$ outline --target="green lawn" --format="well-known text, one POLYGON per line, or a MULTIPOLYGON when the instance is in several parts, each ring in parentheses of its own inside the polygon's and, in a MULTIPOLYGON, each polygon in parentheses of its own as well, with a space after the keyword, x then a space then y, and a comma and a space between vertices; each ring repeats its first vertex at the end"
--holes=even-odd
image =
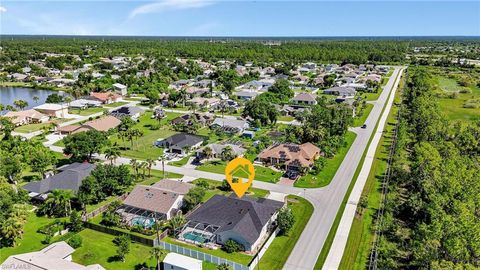
POLYGON ((183 158, 179 160, 167 163, 170 165, 177 166, 177 167, 181 167, 187 164, 188 161, 192 155, 188 155, 183 158))
POLYGON ((118 101, 120 102, 116 102, 104 105, 104 107, 112 108, 122 106, 127 104, 130 102, 122 101, 118 101))
MULTIPOLYGON (((480 88, 475 86, 467 88, 471 90, 471 93, 458 93, 458 97, 454 99, 448 98, 438 98, 440 108, 446 115, 450 120, 467 120, 472 121, 480 119, 480 108, 465 108, 463 107, 467 100, 474 99, 480 99, 480 88)), ((466 88, 461 86, 453 79, 451 79, 439 76, 437 78, 439 89, 446 92, 457 92, 466 88)))
POLYGON ((166 117, 160 121, 161 128, 157 130, 151 130, 150 127, 157 124, 157 120, 151 118, 152 112, 147 112, 140 117, 140 122, 134 125, 134 127, 142 131, 144 135, 133 142, 133 147, 129 141, 124 142, 116 136, 116 133, 109 137, 113 143, 117 143, 120 147, 124 147, 127 149, 122 151, 122 156, 143 160, 150 159, 158 159, 163 153, 164 149, 154 146, 153 144, 157 139, 169 137, 177 132, 170 129, 170 120, 181 115, 177 113, 167 113, 167 117, 166 117))
POLYGON ((15 132, 24 133, 28 133, 40 130, 45 127, 49 126, 52 123, 61 123, 69 120, 71 119, 57 119, 44 123, 28 124, 26 125, 20 126, 14 129, 15 132))
POLYGON ((99 264, 105 268, 114 270, 119 269, 139 269, 138 266, 146 262, 147 267, 155 267, 156 263, 154 259, 150 259, 150 253, 151 247, 150 247, 133 242, 130 245, 130 251, 126 257, 125 262, 122 262, 115 259, 116 247, 113 243, 114 236, 88 229, 86 229, 78 234, 83 238, 83 243, 81 247, 76 250, 73 254, 73 261, 83 265, 99 264))
POLYGON ((288 235, 277 236, 273 241, 262 258, 257 266, 260 269, 282 269, 284 265, 295 245, 312 214, 314 209, 311 203, 301 197, 290 195, 287 197, 288 201, 288 205, 295 217, 295 223, 288 235))
POLYGON ((375 105, 371 104, 367 103, 365 109, 364 107, 363 112, 360 116, 356 116, 354 119, 353 127, 358 127, 362 126, 365 122, 367 118, 374 106, 375 105))
MULTIPOLYGON (((210 198, 217 194, 220 195, 228 196, 232 194, 232 192, 228 192, 220 190, 219 188, 222 184, 222 182, 209 179, 201 178, 196 179, 192 182, 195 183, 201 180, 206 181, 209 183, 210 187, 206 192, 205 197, 201 200, 204 202, 208 201, 210 198)), ((255 198, 264 198, 268 196, 270 192, 267 190, 256 188, 251 187, 247 190, 246 195, 251 196, 255 198)))
POLYGON ((106 109, 99 107, 90 107, 92 108, 82 109, 84 110, 78 109, 70 109, 69 113, 71 114, 75 114, 83 116, 86 116, 101 112, 102 112, 106 109))
POLYGON ((279 116, 277 120, 280 121, 293 121, 295 118, 291 116, 285 116, 287 115, 283 116, 284 115, 280 116, 279 116))
POLYGON ((314 175, 310 172, 303 176, 295 182, 295 186, 305 188, 313 188, 326 186, 330 183, 342 162, 349 149, 356 137, 355 133, 348 131, 346 134, 345 139, 346 145, 340 148, 337 153, 333 158, 327 159, 325 166, 321 172, 317 175, 314 175))
MULTIPOLYGON (((274 183, 278 182, 283 173, 275 171, 271 169, 262 166, 254 165, 255 169, 255 180, 267 182, 274 183)), ((210 161, 206 162, 195 169, 199 170, 204 171, 221 174, 225 173, 226 162, 219 160, 217 161, 210 161)), ((242 176, 245 177, 247 176, 242 176)))
MULTIPOLYGON (((48 245, 41 243, 45 239, 45 235, 37 232, 39 228, 53 222, 55 219, 44 217, 38 217, 33 211, 27 219, 24 229, 24 233, 22 238, 17 243, 15 247, 6 247, 0 249, 0 263, 6 260, 10 256, 12 255, 37 251, 43 248, 48 245)), ((53 239, 53 242, 60 237, 58 236, 53 239)))
POLYGON ((165 237, 163 241, 192 249, 223 258, 239 263, 244 265, 248 265, 252 259, 254 257, 243 253, 236 252, 232 253, 228 253, 222 250, 223 249, 212 250, 205 248, 203 248, 193 245, 178 241, 175 239, 169 237, 165 237))

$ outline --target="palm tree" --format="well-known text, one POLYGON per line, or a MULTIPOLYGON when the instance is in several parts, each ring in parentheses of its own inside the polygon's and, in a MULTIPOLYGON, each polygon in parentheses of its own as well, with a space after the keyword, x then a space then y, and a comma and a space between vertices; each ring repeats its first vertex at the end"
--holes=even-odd
POLYGON ((5 221, 2 225, 1 229, 1 233, 4 238, 10 242, 15 247, 16 243, 16 239, 22 236, 23 232, 23 223, 22 223, 18 220, 14 218, 9 218, 5 220, 5 221))
POLYGON ((159 157, 160 160, 162 165, 163 177, 162 179, 165 179, 165 165, 166 157, 162 155, 162 156, 159 157))
POLYGON ((148 166, 148 164, 146 162, 142 161, 141 163, 140 161, 139 167, 142 171, 142 178, 144 178, 146 174, 145 171, 148 166))
POLYGON ((110 160, 110 162, 113 166, 113 162, 116 161, 117 158, 120 157, 121 153, 119 148, 115 146, 113 147, 107 148, 105 151, 105 158, 106 156, 107 160, 110 160))
POLYGON ((39 97, 37 96, 33 96, 33 98, 32 98, 36 104, 37 102, 38 104, 39 97))
POLYGON ((60 190, 56 189, 58 190, 53 190, 51 194, 49 196, 46 202, 46 205, 49 212, 49 215, 67 216, 70 214, 71 210, 71 202, 72 194, 70 190, 60 190))
POLYGON ((184 224, 186 223, 186 218, 180 213, 170 219, 168 224, 169 226, 172 230, 173 231, 173 235, 175 235, 175 233, 176 229, 180 227, 184 224))
POLYGON ((207 146, 203 149, 203 152, 202 150, 204 157, 205 155, 207 159, 211 158, 212 154, 213 156, 213 151, 211 147, 207 146))
POLYGON ((5 109, 8 111, 16 111, 15 107, 9 104, 5 106, 5 109))
POLYGON ((28 102, 27 102, 23 100, 14 100, 13 104, 19 109, 22 110, 26 107, 28 106, 28 102))
POLYGON ((64 99, 64 100, 67 104, 69 108, 70 106, 70 102, 73 100, 71 96, 66 96, 64 99))
POLYGON ((0 103, 0 112, 4 110, 5 108, 5 106, 4 105, 0 103))
POLYGON ((186 99, 187 95, 186 90, 187 89, 183 88, 179 90, 180 95, 182 100, 183 106, 184 107, 185 107, 186 99))
POLYGON ((157 270, 160 270, 160 257, 164 256, 166 253, 167 252, 159 247, 153 247, 150 251, 150 258, 155 258, 157 263, 157 270))
POLYGON ((131 159, 130 162, 130 166, 131 164, 133 171, 134 169, 135 174, 135 178, 137 178, 138 174, 138 165, 139 165, 136 159, 131 159))
POLYGON ((192 102, 189 103, 189 108, 193 113, 194 115, 195 113, 195 112, 198 107, 198 105, 196 103, 192 102))
POLYGON ((148 176, 151 177, 151 173, 152 165, 153 167, 156 163, 156 161, 152 159, 147 159, 146 161, 148 165, 148 170, 149 172, 148 176))
POLYGON ((231 158, 235 155, 234 154, 233 150, 231 146, 227 146, 223 148, 221 154, 223 160, 228 160, 233 159, 231 158))

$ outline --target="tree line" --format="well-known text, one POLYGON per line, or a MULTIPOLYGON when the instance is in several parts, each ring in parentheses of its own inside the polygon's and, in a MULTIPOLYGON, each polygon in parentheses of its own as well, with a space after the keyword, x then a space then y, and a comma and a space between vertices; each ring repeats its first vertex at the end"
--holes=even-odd
POLYGON ((429 72, 423 68, 408 68, 407 83, 404 88, 403 99, 396 149, 392 164, 392 174, 385 209, 384 222, 381 230, 382 236, 379 242, 379 256, 378 265, 379 269, 477 269, 480 265, 480 158, 480 122, 473 123, 448 121, 439 109, 434 93, 429 72))

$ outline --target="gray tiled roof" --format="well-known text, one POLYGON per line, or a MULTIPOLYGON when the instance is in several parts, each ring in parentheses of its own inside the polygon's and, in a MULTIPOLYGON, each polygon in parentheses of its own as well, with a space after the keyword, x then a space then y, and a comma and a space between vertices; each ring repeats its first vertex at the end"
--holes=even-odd
POLYGON ((62 168, 60 168, 61 172, 50 177, 48 177, 40 181, 34 181, 26 184, 22 188, 28 191, 43 194, 56 189, 71 190, 77 192, 80 186, 83 179, 88 176, 91 172, 96 166, 95 164, 87 163, 74 163, 66 166, 62 168))
POLYGON ((204 141, 204 138, 199 136, 189 134, 185 133, 177 133, 179 134, 172 135, 172 136, 165 139, 169 146, 175 146, 181 148, 182 148, 186 146, 191 146, 195 145, 200 142, 204 141))
POLYGON ((217 233, 233 230, 240 234, 245 240, 252 244, 257 240, 262 229, 276 212, 284 205, 284 203, 268 199, 264 199, 254 200, 246 196, 240 199, 234 196, 228 197, 219 195, 215 195, 191 214, 188 218, 188 220, 219 226, 217 233))

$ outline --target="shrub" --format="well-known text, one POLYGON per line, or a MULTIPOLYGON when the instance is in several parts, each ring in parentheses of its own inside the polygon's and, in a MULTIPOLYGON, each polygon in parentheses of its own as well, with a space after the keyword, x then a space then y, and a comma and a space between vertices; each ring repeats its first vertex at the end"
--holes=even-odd
POLYGON ((468 93, 466 94, 472 93, 472 90, 468 88, 463 88, 458 92, 461 93, 468 93))
POLYGON ((293 214, 289 208, 285 208, 281 209, 277 217, 277 220, 278 226, 282 234, 287 234, 293 226, 295 222, 295 218, 293 214))
POLYGON ((80 235, 76 234, 77 235, 73 235, 67 242, 72 248, 76 249, 82 246, 83 239, 82 238, 80 235))
POLYGON ((234 240, 232 239, 230 239, 226 241, 223 247, 223 248, 227 253, 231 253, 235 252, 242 251, 244 250, 243 246, 234 240))
POLYGON ((210 185, 209 184, 206 180, 202 179, 198 180, 195 183, 195 185, 201 187, 205 189, 210 189, 210 185))

